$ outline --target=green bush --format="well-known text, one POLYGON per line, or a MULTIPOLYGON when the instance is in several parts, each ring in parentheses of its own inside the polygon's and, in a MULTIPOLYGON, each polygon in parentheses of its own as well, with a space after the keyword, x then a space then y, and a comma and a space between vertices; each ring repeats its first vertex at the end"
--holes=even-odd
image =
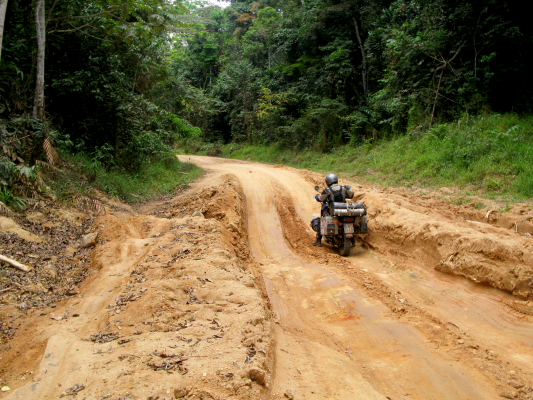
POLYGON ((61 200, 69 200, 73 194, 90 196, 94 187, 112 196, 131 202, 137 202, 152 199, 158 196, 173 193, 180 187, 195 179, 201 175, 202 170, 194 165, 187 163, 181 163, 175 156, 160 158, 148 163, 142 164, 137 171, 132 172, 118 166, 107 168, 92 157, 79 153, 72 155, 64 154, 69 167, 65 168, 65 172, 52 174, 52 188, 61 200))
POLYGON ((3 203, 4 205, 13 207, 17 211, 21 211, 27 205, 27 201, 16 196, 3 185, 0 189, 0 203, 3 203))
POLYGON ((467 116, 455 123, 437 125, 423 133, 366 143, 336 147, 329 153, 307 150, 303 151, 278 144, 274 146, 229 145, 221 147, 225 156, 274 163, 281 163, 322 172, 334 171, 364 181, 388 185, 447 186, 472 187, 483 192, 520 198, 533 198, 533 116, 512 114, 494 114, 477 117, 467 116))

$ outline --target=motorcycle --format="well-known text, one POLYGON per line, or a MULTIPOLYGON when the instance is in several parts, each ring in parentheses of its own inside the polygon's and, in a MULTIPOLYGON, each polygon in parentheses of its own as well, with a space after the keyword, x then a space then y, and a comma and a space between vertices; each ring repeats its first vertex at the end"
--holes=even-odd
MULTIPOLYGON (((356 246, 356 235, 361 234, 368 233, 368 219, 366 207, 363 203, 358 202, 352 203, 353 202, 340 203, 329 199, 323 202, 321 217, 316 217, 311 220, 311 226, 316 233, 320 232, 326 243, 328 243, 338 248, 340 256, 348 257, 352 247, 356 246)), ((320 186, 316 186, 314 190, 321 192, 320 186)))

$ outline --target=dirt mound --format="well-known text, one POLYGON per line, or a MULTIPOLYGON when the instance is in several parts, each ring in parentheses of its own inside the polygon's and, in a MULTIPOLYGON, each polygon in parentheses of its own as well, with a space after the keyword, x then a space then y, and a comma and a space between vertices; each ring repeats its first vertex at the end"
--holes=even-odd
POLYGON ((173 204, 165 210, 159 212, 167 213, 174 218, 191 215, 195 212, 200 212, 206 219, 214 219, 220 222, 226 229, 230 236, 231 246, 236 249, 240 258, 244 260, 249 257, 249 251, 246 222, 246 215, 244 195, 240 186, 234 175, 223 175, 220 179, 220 183, 199 187, 193 192, 185 193, 180 200, 179 204, 173 204))
POLYGON ((270 325, 266 307, 252 272, 246 269, 244 206, 242 191, 231 180, 223 179, 195 194, 189 193, 167 202, 168 208, 165 212, 177 215, 167 218, 121 212, 109 213, 96 219, 95 226, 99 232, 99 243, 94 252, 89 277, 82 285, 79 296, 43 313, 39 322, 22 322, 2 355, 2 385, 9 385, 14 390, 9 398, 38 399, 78 393, 89 398, 117 398, 255 399, 260 397, 270 382, 271 345, 269 337, 270 325), (204 210, 204 216, 191 216, 191 210, 204 210), (30 344, 25 339, 29 334, 33 338, 30 344), (30 382, 24 386, 26 377, 30 382))
POLYGON ((396 262, 403 264, 416 263, 447 273, 463 276, 477 283, 485 283, 524 298, 533 297, 533 243, 531 239, 520 235, 512 230, 495 227, 490 224, 462 219, 458 217, 454 220, 443 216, 441 212, 424 207, 407 207, 402 203, 405 199, 383 196, 376 193, 369 193, 362 196, 362 200, 373 206, 369 208, 371 233, 367 241, 373 248, 396 262))

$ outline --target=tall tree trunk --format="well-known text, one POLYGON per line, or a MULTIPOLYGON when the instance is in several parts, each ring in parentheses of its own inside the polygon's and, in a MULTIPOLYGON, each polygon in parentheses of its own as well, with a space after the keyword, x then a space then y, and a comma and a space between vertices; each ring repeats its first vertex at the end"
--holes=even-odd
POLYGON ((430 126, 432 126, 434 121, 435 115, 436 106, 438 101, 439 94, 443 76, 444 70, 444 66, 441 71, 441 72, 437 88, 435 96, 434 103, 432 111, 430 126))
POLYGON ((356 32, 357 39, 359 43, 359 45, 362 57, 362 79, 363 89, 365 96, 367 93, 367 88, 366 65, 366 57, 363 44, 360 33, 358 24, 356 18, 352 16, 356 32))
POLYGON ((4 25, 5 18, 7 7, 8 0, 0 0, 0 61, 1 59, 1 54, 3 37, 4 25))
POLYGON ((33 118, 42 120, 44 117, 44 87, 45 83, 44 79, 45 63, 45 43, 46 39, 45 12, 45 0, 38 0, 35 12, 35 16, 38 48, 37 53, 37 72, 35 94, 34 101, 33 118))

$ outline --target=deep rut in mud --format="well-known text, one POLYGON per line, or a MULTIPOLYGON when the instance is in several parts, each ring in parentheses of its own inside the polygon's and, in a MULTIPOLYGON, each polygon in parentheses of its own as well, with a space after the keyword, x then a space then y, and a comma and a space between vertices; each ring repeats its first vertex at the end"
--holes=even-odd
POLYGON ((388 195, 355 185, 359 190, 358 201, 364 201, 370 209, 372 234, 365 239, 372 252, 361 248, 347 259, 340 258, 332 249, 317 249, 311 246, 312 235, 307 222, 319 207, 312 202, 313 186, 321 183, 322 176, 287 168, 197 157, 192 159, 208 170, 235 174, 246 195, 251 252, 259 267, 277 323, 274 330, 275 350, 274 377, 271 392, 273 399, 291 387, 304 398, 415 398, 426 399, 458 398, 481 399, 508 397, 528 399, 531 395, 530 347, 530 320, 523 314, 517 319, 504 302, 518 301, 504 292, 439 272, 451 272, 526 297, 530 297, 531 245, 529 239, 500 228, 468 221, 453 221, 434 208, 412 203, 400 195, 388 195))
POLYGON ((90 275, 77 296, 44 313, 37 311, 22 323, 8 350, 2 351, 2 383, 13 388, 6 398, 42 399, 76 394, 79 399, 260 399, 533 399, 533 310, 527 300, 532 297, 533 248, 528 233, 531 209, 525 206, 514 216, 454 206, 434 196, 417 196, 397 190, 382 191, 352 183, 358 201, 365 202, 370 212, 370 231, 347 258, 340 257, 332 247, 314 248, 309 221, 320 208, 312 199, 315 185, 322 185, 322 175, 286 167, 205 157, 184 156, 208 171, 205 177, 188 191, 171 200, 132 211, 112 211, 96 220, 100 236, 90 275), (521 236, 515 227, 510 221, 520 221, 521 236), (197 210, 202 216, 190 217, 197 210))

